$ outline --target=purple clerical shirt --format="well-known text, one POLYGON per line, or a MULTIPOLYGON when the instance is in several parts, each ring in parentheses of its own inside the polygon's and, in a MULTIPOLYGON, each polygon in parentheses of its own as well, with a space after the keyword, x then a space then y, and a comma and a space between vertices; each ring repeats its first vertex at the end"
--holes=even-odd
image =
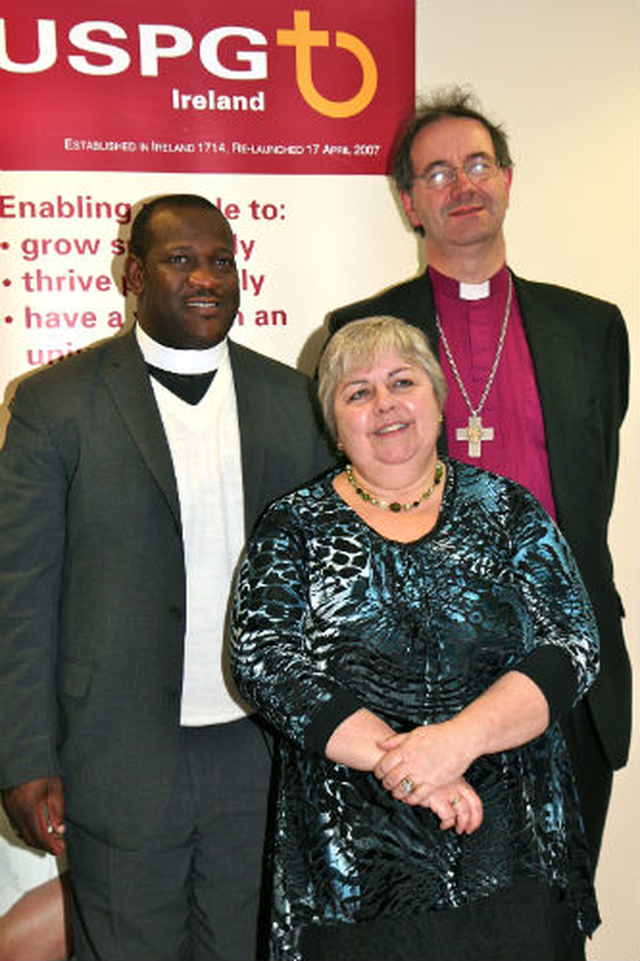
MULTIPOLYGON (((467 428, 470 413, 455 378, 442 343, 439 350, 439 358, 449 389, 445 410, 448 451, 452 457, 513 479, 532 492, 551 516, 556 517, 551 485, 543 419, 532 362, 514 289, 506 336, 496 375, 480 415, 483 428, 493 428, 494 438, 480 442, 480 456, 470 456, 468 440, 456 439, 457 428, 467 428)), ((464 285, 429 267, 436 309, 454 360, 473 407, 477 408, 493 365, 505 311, 508 287, 508 270, 506 266, 482 285, 464 285)))

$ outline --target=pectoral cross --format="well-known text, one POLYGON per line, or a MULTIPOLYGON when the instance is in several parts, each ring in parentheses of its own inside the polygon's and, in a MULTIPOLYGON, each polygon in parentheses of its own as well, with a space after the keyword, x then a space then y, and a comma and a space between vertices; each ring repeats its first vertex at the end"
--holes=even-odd
POLYGON ((468 443, 468 457, 481 457, 481 445, 483 441, 494 440, 494 429, 491 427, 483 428, 480 416, 469 415, 468 427, 456 429, 456 440, 466 440, 468 443))

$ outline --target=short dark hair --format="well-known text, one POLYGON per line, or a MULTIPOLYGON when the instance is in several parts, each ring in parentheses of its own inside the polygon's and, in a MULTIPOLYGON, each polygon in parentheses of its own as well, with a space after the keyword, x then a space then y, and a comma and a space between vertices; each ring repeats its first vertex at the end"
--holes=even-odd
POLYGON ((391 172, 398 190, 407 193, 411 190, 415 177, 411 156, 412 145, 418 133, 430 124, 447 117, 461 117, 478 121, 486 128, 491 137, 498 166, 504 169, 514 166, 510 155, 507 135, 504 127, 489 120, 481 111, 477 100, 471 91, 459 86, 441 88, 428 97, 419 101, 413 114, 401 129, 393 152, 391 172))
POLYGON ((197 207, 218 213, 224 219, 224 215, 211 201, 199 195, 191 194, 171 194, 159 196, 144 204, 135 216, 131 229, 129 247, 131 253, 143 261, 147 255, 153 243, 153 237, 150 224, 155 211, 163 207, 177 208, 192 207, 197 207))

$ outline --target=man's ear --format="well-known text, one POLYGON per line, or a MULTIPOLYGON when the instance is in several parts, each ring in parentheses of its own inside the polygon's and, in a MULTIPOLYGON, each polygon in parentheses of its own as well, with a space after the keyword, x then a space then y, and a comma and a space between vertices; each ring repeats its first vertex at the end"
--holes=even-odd
POLYGON ((504 170, 505 180, 507 191, 507 197, 510 201, 510 194, 513 182, 514 167, 509 167, 504 170))
POLYGON ((400 197, 403 207, 411 225, 415 229, 422 229, 422 224, 415 210, 411 194, 405 191, 400 191, 400 197))
POLYGON ((140 296, 144 290, 144 271, 143 264, 140 258, 136 255, 129 253, 126 258, 124 266, 124 278, 127 291, 131 291, 136 296, 140 296))

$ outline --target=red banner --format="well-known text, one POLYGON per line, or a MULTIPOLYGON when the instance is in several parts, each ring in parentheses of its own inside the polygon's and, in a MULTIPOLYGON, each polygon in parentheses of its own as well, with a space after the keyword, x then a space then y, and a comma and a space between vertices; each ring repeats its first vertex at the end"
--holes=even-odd
POLYGON ((138 171, 384 174, 393 135, 414 101, 414 0, 301 0, 297 3, 238 0, 233 5, 185 4, 180 7, 158 0, 118 3, 95 0, 62 3, 7 0, 0 23, 0 72, 2 85, 0 167, 9 170, 115 170, 138 171))

